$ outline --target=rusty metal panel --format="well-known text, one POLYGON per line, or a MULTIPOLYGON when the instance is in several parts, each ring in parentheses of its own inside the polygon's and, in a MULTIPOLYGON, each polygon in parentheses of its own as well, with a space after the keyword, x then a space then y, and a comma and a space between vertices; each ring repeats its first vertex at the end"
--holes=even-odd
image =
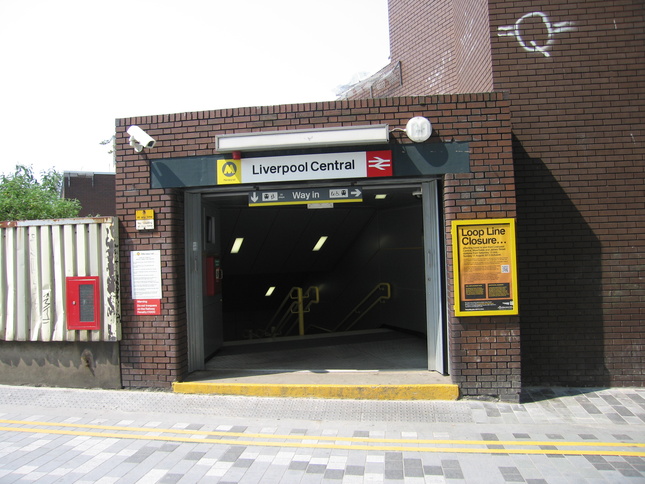
POLYGON ((121 340, 118 261, 118 220, 114 217, 87 218, 37 221, 0 222, 0 341, 116 341, 121 340), (67 329, 65 315, 66 300, 65 287, 66 276, 96 276, 100 277, 101 329, 94 331, 87 330, 71 331, 67 329))

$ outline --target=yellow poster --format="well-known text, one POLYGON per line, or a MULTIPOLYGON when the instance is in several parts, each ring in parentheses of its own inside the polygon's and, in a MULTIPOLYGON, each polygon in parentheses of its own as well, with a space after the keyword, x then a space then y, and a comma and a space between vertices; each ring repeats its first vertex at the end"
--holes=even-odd
POLYGON ((490 219, 488 220, 461 220, 452 222, 452 228, 455 299, 455 312, 456 316, 518 315, 516 253, 515 248, 515 219, 490 219))

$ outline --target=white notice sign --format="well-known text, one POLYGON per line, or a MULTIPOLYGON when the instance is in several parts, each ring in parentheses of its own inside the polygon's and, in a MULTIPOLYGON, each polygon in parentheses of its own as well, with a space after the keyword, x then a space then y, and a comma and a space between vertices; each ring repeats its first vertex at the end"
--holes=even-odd
POLYGON ((160 250, 150 250, 148 251, 131 251, 131 273, 132 299, 162 299, 162 293, 161 266, 160 250))

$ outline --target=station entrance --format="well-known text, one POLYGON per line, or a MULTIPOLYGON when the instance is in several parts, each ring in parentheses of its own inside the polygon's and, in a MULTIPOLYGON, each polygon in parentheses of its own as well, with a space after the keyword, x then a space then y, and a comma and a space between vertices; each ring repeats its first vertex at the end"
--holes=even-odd
POLYGON ((350 203, 249 206, 250 189, 207 189, 185 192, 186 260, 189 361, 190 371, 227 366, 250 369, 327 370, 361 369, 365 370, 422 369, 447 374, 444 327, 442 249, 439 234, 441 215, 437 180, 426 180, 406 183, 362 185, 361 202, 350 203))

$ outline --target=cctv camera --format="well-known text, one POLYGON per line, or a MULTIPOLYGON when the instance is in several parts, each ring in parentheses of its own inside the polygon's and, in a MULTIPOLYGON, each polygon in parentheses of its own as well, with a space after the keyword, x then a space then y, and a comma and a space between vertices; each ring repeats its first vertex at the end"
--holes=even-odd
POLYGON ((130 146, 134 148, 136 152, 141 152, 145 148, 154 148, 156 141, 139 127, 134 125, 127 129, 127 133, 130 135, 129 142, 130 146))

